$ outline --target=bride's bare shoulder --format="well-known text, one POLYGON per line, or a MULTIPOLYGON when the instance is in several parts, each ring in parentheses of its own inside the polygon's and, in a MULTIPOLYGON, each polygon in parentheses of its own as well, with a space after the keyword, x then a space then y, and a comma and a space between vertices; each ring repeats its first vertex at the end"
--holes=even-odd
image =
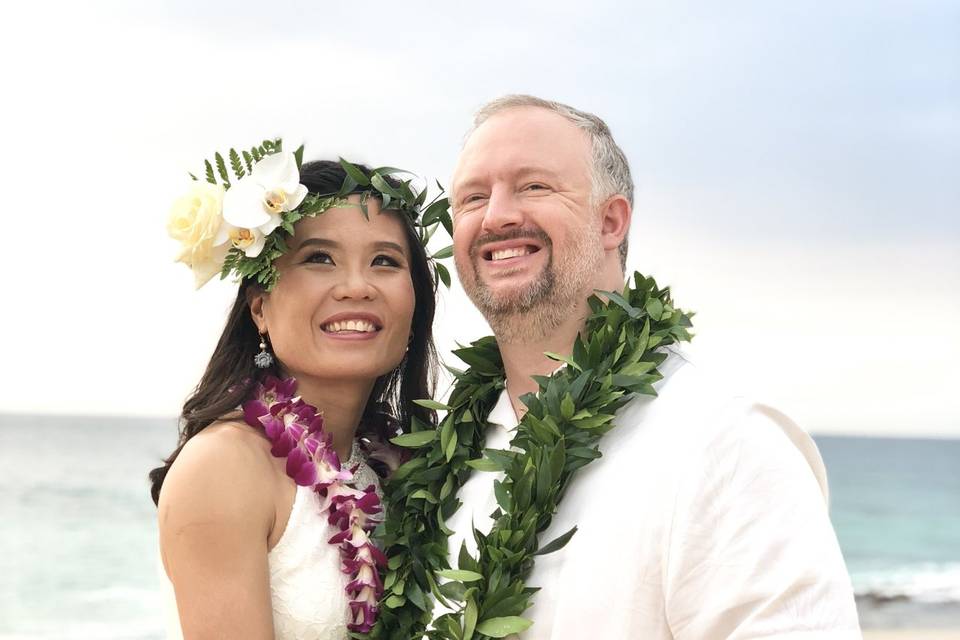
POLYGON ((270 442, 253 428, 238 420, 224 419, 207 427, 187 441, 172 465, 165 479, 161 493, 161 502, 184 501, 189 496, 190 502, 217 503, 224 506, 236 498, 243 497, 244 509, 260 505, 272 512, 273 484, 276 477, 275 466, 270 453, 270 442))

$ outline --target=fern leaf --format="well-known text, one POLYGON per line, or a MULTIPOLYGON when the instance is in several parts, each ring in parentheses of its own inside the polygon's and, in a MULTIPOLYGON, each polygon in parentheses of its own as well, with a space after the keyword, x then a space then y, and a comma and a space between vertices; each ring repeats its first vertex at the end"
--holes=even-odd
POLYGON ((245 174, 244 168, 241 162, 239 154, 235 149, 231 148, 229 151, 229 156, 231 167, 238 180, 243 178, 245 174))
POLYGON ((204 160, 205 168, 205 175, 207 182, 213 184, 217 183, 214 173, 213 168, 209 160, 204 160))
POLYGON ((249 152, 243 150, 242 155, 248 172, 252 172, 253 158, 249 152))
POLYGON ((215 155, 215 160, 218 174, 219 174, 225 187, 228 187, 230 184, 229 174, 228 174, 224 160, 224 159, 218 151, 215 155))

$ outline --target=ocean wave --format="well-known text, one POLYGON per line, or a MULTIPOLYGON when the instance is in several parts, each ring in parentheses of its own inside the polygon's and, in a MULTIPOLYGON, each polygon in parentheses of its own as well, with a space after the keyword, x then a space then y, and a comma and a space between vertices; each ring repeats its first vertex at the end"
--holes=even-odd
POLYGON ((886 602, 904 600, 933 604, 948 603, 960 603, 960 562, 947 564, 928 564, 905 566, 890 570, 866 572, 854 575, 853 580, 856 597, 879 602, 886 602))

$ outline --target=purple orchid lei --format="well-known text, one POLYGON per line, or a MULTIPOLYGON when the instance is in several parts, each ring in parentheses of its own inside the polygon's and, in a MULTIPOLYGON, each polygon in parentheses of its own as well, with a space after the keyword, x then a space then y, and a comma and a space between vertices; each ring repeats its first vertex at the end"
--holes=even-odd
POLYGON ((360 491, 348 485, 357 469, 344 468, 332 445, 332 435, 323 431, 324 419, 317 409, 295 396, 297 381, 293 378, 281 380, 269 375, 255 385, 252 398, 242 405, 245 421, 252 426, 262 429, 272 444, 271 452, 275 457, 286 458, 286 473, 300 486, 312 486, 321 498, 321 513, 328 514, 328 522, 340 531, 327 542, 339 547, 342 571, 352 578, 345 589, 349 599, 350 615, 349 631, 366 632, 372 628, 378 613, 378 603, 384 588, 377 568, 386 564, 386 556, 371 542, 370 533, 379 521, 371 517, 383 511, 373 484, 360 491))

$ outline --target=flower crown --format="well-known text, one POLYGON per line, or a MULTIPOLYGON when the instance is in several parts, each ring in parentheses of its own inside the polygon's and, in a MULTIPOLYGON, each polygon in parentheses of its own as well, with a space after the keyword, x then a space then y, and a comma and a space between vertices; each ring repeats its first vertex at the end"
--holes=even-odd
MULTIPOLYGON (((205 182, 190 174, 195 183, 190 192, 173 203, 167 227, 169 235, 183 245, 176 260, 192 268, 198 290, 219 272, 221 280, 233 272, 240 280, 252 279, 269 291, 280 276, 273 262, 288 250, 286 239, 293 235, 295 223, 305 217, 312 217, 334 207, 357 206, 368 217, 367 201, 370 196, 379 198, 381 209, 397 210, 410 219, 424 248, 440 224, 452 235, 452 226, 448 202, 439 183, 440 194, 426 205, 427 189, 418 191, 411 184, 412 179, 402 180, 391 177, 400 174, 413 175, 401 169, 382 167, 367 172, 343 159, 339 161, 347 176, 337 193, 311 194, 300 181, 303 145, 293 153, 282 151, 282 139, 276 138, 239 153, 233 148, 228 151, 229 167, 220 152, 215 154, 213 163, 205 159, 205 182), (348 202, 347 196, 363 187, 358 204, 348 202)), ((447 247, 431 255, 439 278, 450 287, 449 271, 436 260, 451 256, 452 248, 447 247)))

